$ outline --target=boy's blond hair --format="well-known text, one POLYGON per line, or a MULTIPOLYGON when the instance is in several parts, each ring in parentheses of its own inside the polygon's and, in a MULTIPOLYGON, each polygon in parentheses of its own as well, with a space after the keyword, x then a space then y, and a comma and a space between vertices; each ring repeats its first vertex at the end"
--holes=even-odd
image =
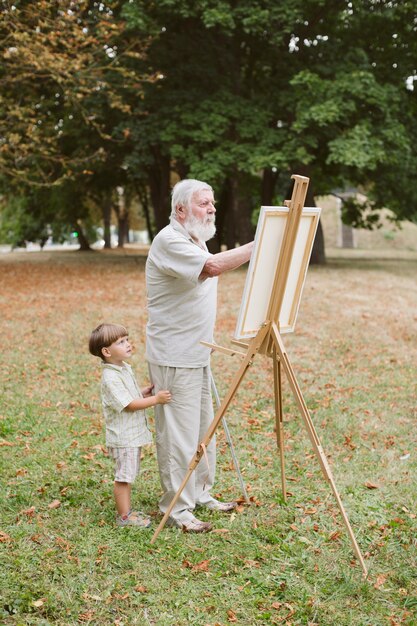
POLYGON ((102 323, 93 330, 90 336, 89 343, 89 350, 92 355, 99 357, 105 362, 105 358, 102 353, 102 349, 109 346, 122 337, 128 336, 128 331, 124 326, 110 323, 102 323))

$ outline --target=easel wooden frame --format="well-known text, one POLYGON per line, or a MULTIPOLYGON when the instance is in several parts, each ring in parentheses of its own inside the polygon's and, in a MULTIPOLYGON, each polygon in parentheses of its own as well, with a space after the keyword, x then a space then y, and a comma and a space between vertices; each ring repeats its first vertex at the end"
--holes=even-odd
MULTIPOLYGON (((282 396, 282 382, 281 378, 283 369, 296 402, 315 454, 319 462, 324 477, 330 485, 357 558, 361 566, 364 576, 367 576, 367 569, 331 472, 330 468, 286 351, 276 322, 282 305, 299 223, 308 187, 309 179, 298 175, 292 175, 295 182, 291 200, 286 202, 289 212, 285 233, 270 299, 267 318, 258 331, 255 337, 246 345, 241 342, 235 343, 247 349, 245 353, 239 352, 242 362, 223 401, 217 411, 209 428, 192 459, 182 483, 170 504, 151 540, 153 544, 165 525, 174 506, 203 455, 206 448, 214 435, 219 424, 227 410, 247 371, 258 353, 267 355, 273 362, 275 409, 277 444, 280 456, 282 490, 285 501, 287 496, 285 474, 282 396)), ((227 353, 237 353, 213 344, 212 348, 227 353)))

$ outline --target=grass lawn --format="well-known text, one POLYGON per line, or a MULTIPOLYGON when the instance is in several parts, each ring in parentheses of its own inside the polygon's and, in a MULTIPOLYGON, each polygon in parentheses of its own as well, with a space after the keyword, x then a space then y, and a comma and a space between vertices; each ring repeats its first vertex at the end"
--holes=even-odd
MULTIPOLYGON (((205 512, 200 517, 214 522, 215 531, 206 535, 187 535, 176 529, 164 529, 154 544, 149 543, 159 519, 157 504, 160 492, 154 446, 144 449, 141 475, 134 488, 134 504, 155 517, 151 530, 115 528, 112 490, 113 468, 105 450, 99 395, 100 364, 87 350, 88 333, 102 320, 127 324, 135 346, 132 364, 142 385, 148 382, 144 351, 145 323, 144 257, 134 251, 115 251, 90 253, 68 252, 13 253, 0 256, 0 306, 2 337, 0 356, 1 559, 0 578, 0 623, 7 625, 46 625, 53 624, 209 626, 273 624, 335 626, 417 625, 416 453, 417 265, 414 259, 331 258, 326 266, 309 269, 295 333, 283 340, 370 574, 365 581, 332 493, 321 472, 286 380, 283 384, 286 476, 290 495, 286 504, 282 499, 279 459, 274 431, 273 380, 270 359, 257 356, 226 416, 252 503, 229 516, 205 512)), ((230 347, 244 283, 244 269, 220 277, 216 342, 230 347)), ((214 492, 221 499, 240 498, 240 490, 223 431, 219 427, 217 479, 214 492)), ((220 397, 224 396, 240 362, 235 358, 215 353, 212 362, 220 397)))

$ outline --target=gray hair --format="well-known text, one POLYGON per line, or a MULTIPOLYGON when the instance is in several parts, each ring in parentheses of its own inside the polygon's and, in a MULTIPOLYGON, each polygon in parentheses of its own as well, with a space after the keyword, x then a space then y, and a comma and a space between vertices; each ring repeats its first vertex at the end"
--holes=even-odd
POLYGON ((213 191, 212 187, 208 184, 202 181, 194 179, 184 179, 176 183, 172 191, 171 212, 171 217, 176 217, 176 209, 178 205, 184 206, 188 209, 190 206, 193 195, 198 192, 205 190, 213 191))

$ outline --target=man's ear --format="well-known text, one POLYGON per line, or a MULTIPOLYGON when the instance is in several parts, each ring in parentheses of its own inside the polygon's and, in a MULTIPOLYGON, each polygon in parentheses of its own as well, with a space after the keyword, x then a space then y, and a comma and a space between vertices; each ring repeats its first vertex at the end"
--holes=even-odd
POLYGON ((184 220, 186 217, 187 211, 185 206, 180 204, 176 206, 176 212, 177 216, 180 220, 184 220))
POLYGON ((108 348, 109 347, 103 347, 101 350, 102 355, 106 358, 110 358, 111 356, 111 354, 108 348))

